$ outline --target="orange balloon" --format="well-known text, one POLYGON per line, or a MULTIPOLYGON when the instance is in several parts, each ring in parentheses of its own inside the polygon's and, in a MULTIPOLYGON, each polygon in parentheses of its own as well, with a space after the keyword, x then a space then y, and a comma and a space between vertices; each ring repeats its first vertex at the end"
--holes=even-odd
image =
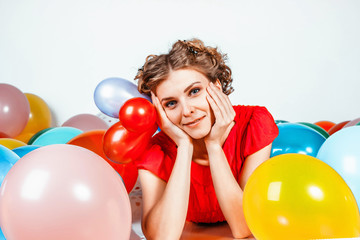
POLYGON ((11 150, 18 147, 24 146, 28 145, 27 144, 23 142, 16 139, 8 138, 0 138, 0 145, 2 145, 6 147, 11 150))
POLYGON ((76 145, 87 149, 92 151, 102 157, 106 162, 110 164, 113 168, 122 178, 124 182, 126 189, 128 193, 132 190, 136 182, 138 177, 138 173, 136 165, 132 162, 125 164, 114 163, 105 156, 103 149, 103 137, 106 131, 105 129, 103 130, 92 130, 78 135, 69 141, 68 144, 76 145))
POLYGON ((333 123, 335 122, 327 121, 317 121, 319 122, 315 122, 314 124, 322 128, 326 131, 327 131, 332 127, 337 124, 333 123))
POLYGON ((51 126, 52 121, 51 112, 48 106, 45 101, 41 98, 34 94, 29 93, 25 93, 26 98, 27 98, 30 105, 30 108, 29 119, 23 131, 17 136, 15 138, 19 140, 24 142, 28 142, 33 135, 38 132, 42 130, 51 126))

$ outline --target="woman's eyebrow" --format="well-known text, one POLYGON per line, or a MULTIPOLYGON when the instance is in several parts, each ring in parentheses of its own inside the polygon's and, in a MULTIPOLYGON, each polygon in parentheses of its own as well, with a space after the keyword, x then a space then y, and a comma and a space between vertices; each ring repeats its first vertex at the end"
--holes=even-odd
MULTIPOLYGON (((194 85, 198 83, 202 83, 200 81, 196 81, 196 82, 191 83, 189 86, 184 89, 184 93, 185 93, 194 85)), ((161 102, 172 99, 174 97, 165 97, 167 98, 163 98, 161 101, 161 102)))
POLYGON ((195 82, 194 82, 184 89, 184 93, 188 91, 192 86, 198 83, 202 83, 199 81, 195 82))

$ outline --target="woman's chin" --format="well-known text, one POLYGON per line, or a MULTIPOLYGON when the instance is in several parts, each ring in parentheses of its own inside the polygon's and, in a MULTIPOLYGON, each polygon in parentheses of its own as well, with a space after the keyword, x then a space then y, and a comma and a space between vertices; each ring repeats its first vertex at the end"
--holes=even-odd
POLYGON ((187 133, 191 138, 195 140, 199 140, 204 138, 209 134, 210 130, 208 131, 197 131, 187 132, 187 133))

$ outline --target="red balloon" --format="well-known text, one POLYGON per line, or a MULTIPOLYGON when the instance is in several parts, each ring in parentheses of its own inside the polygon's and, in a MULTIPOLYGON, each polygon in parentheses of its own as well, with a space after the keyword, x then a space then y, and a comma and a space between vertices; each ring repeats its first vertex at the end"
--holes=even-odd
POLYGON ((10 138, 10 136, 2 132, 0 132, 0 138, 10 138))
POLYGON ((147 100, 143 98, 137 97, 139 98, 133 98, 126 101, 120 109, 119 113, 119 117, 120 121, 125 128, 130 131, 137 132, 142 132, 146 129, 152 128, 156 123, 156 111, 153 105, 147 100))
POLYGON ((319 122, 315 122, 314 124, 322 128, 326 131, 327 131, 332 127, 336 124, 335 123, 330 121, 317 121, 319 122))
POLYGON ((121 164, 115 163, 109 160, 105 155, 103 149, 103 138, 106 130, 90 130, 92 131, 85 132, 77 136, 70 140, 67 144, 70 144, 78 146, 83 147, 97 154, 103 158, 108 163, 112 166, 115 171, 119 173, 123 180, 125 186, 128 193, 130 193, 134 186, 136 182, 138 177, 138 173, 136 165, 132 162, 125 164, 121 164))
POLYGON ((111 160, 116 163, 128 163, 136 159, 144 152, 151 137, 155 132, 157 130, 157 126, 155 124, 150 130, 140 133, 129 131, 120 123, 122 122, 117 122, 107 130, 104 136, 103 144, 103 149, 106 156, 111 160))
POLYGON ((330 128, 328 132, 329 134, 330 135, 331 135, 340 130, 348 123, 351 121, 344 121, 335 125, 331 128, 330 128))

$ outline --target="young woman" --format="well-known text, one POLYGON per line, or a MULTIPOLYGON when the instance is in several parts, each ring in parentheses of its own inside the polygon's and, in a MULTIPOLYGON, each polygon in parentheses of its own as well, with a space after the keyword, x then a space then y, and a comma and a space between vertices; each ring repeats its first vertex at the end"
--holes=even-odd
POLYGON ((158 124, 162 130, 151 139, 148 149, 137 162, 143 195, 143 205, 142 228, 147 239, 179 239, 186 221, 202 223, 228 222, 234 238, 244 238, 251 234, 244 217, 242 201, 244 187, 249 177, 258 166, 269 158, 272 142, 279 133, 273 118, 265 107, 253 106, 232 106, 228 96, 233 90, 232 85, 231 69, 225 63, 226 55, 222 54, 215 48, 206 46, 198 38, 188 41, 176 41, 168 54, 150 55, 136 76, 139 92, 150 95, 158 114, 158 124))

